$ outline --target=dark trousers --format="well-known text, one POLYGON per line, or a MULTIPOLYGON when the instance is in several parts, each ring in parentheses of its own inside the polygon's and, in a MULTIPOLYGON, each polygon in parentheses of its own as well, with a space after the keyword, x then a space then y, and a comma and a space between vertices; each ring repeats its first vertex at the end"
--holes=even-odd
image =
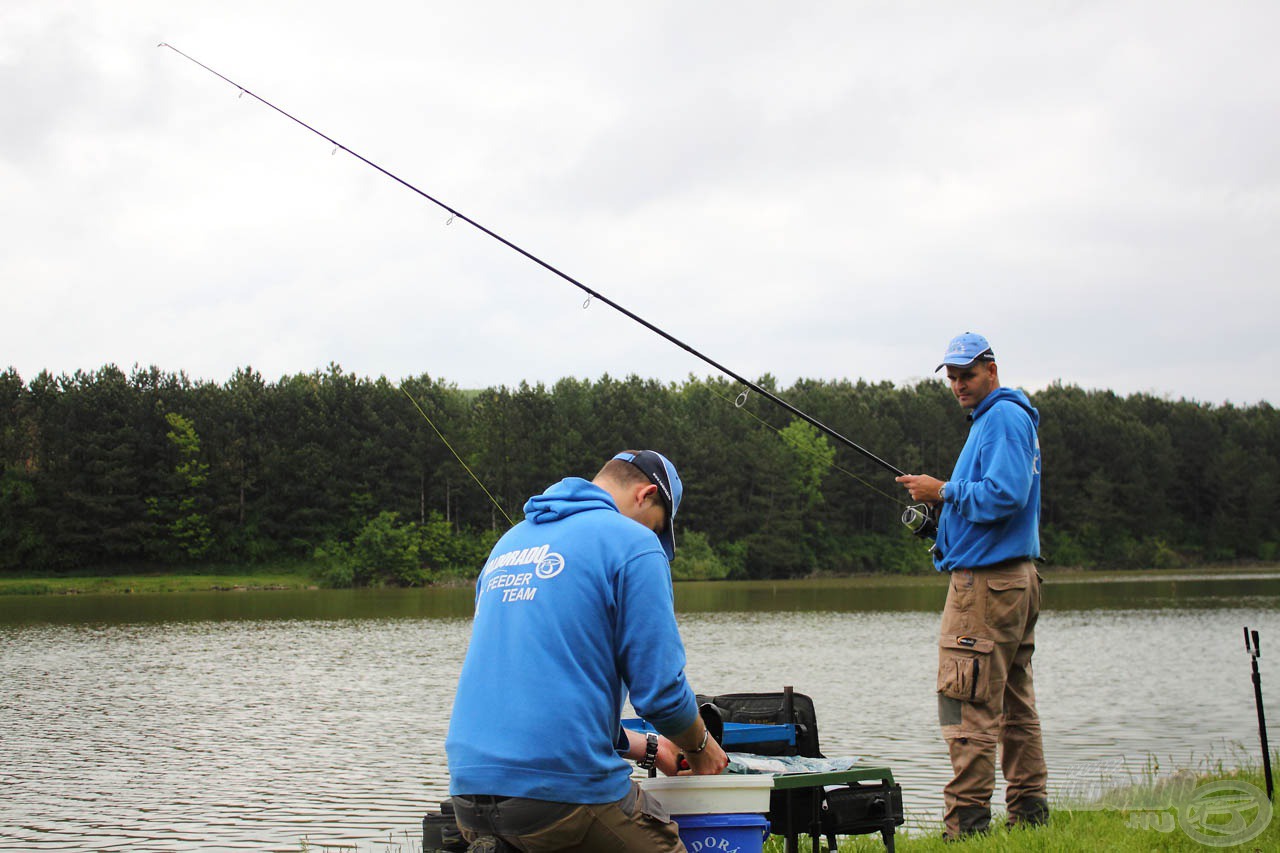
POLYGON ((564 853, 687 853, 679 838, 677 826, 664 809, 633 780, 627 795, 617 802, 601 804, 572 804, 521 798, 455 795, 452 799, 459 828, 468 842, 484 835, 496 836, 518 850, 533 853, 560 851, 564 853))

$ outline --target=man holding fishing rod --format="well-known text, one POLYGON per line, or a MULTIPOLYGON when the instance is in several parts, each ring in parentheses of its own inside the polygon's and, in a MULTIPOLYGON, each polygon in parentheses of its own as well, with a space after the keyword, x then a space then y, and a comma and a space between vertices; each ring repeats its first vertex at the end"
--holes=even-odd
POLYGON ((682 483, 672 463, 656 451, 623 451, 605 464, 592 480, 568 477, 525 503, 526 518, 500 538, 477 581, 473 632, 457 689, 446 743, 455 815, 466 840, 492 834, 521 851, 684 852, 674 821, 631 777, 630 759, 671 776, 679 771, 682 756, 693 774, 718 774, 727 767, 727 756, 705 727, 684 674, 685 653, 676 623, 669 563, 674 553, 674 518, 682 497, 682 483), (661 733, 646 735, 621 727, 620 715, 627 692, 635 711, 661 733))
POLYGON ((940 722, 955 776, 944 789, 944 838, 952 839, 989 830, 997 745, 1007 786, 1006 799, 1009 825, 1035 826, 1048 821, 1047 774, 1032 681, 1033 632, 1039 614, 1041 580, 1033 561, 1041 555, 1038 536, 1041 459, 1037 431, 1040 416, 1020 390, 1001 387, 994 352, 984 336, 968 332, 953 338, 938 369, 945 368, 952 392, 968 414, 970 433, 948 481, 921 474, 897 477, 913 498, 939 509, 934 561, 938 570, 950 573, 950 586, 942 617, 937 688, 940 722))

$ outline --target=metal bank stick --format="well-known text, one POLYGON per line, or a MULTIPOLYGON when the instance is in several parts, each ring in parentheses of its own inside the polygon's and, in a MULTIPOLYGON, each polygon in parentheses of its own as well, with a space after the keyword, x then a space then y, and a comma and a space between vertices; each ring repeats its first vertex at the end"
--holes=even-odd
POLYGON ((1255 630, 1251 632, 1246 625, 1244 631, 1246 646, 1246 651, 1250 654, 1252 667, 1252 675, 1263 759, 1263 764, 1267 796, 1269 800, 1273 800, 1273 787, 1270 757, 1266 728, 1258 660, 1260 656, 1259 632, 1255 630))

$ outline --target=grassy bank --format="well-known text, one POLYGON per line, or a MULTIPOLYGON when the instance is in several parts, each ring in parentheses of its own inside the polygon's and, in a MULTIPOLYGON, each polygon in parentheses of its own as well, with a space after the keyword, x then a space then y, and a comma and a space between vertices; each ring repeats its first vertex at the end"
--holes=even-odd
MULTIPOLYGON (((1060 805, 1052 809, 1049 825, 1033 829, 1009 829, 998 819, 990 833, 958 842, 943 842, 939 828, 899 827, 895 837, 896 849, 902 853, 1012 853, 1026 851, 1115 851, 1119 853, 1146 853, 1153 850, 1199 852, 1214 849, 1250 851, 1280 850, 1280 819, 1273 818, 1259 835, 1235 845, 1207 844, 1192 837, 1188 830, 1226 841, 1237 831, 1265 817, 1243 783, 1263 792, 1266 786, 1260 769, 1248 768, 1240 770, 1218 769, 1209 773, 1179 773, 1172 783, 1167 779, 1109 792, 1101 800, 1073 807, 1060 805), (1230 783, 1215 788, 1231 801, 1214 799, 1205 787, 1215 782, 1230 783)), ((839 853, 869 853, 886 849, 877 834, 839 838, 839 853)), ((765 853, 784 853, 782 838, 771 837, 764 846, 765 853)), ((807 841, 802 841, 801 849, 808 850, 807 841)), ((1280 752, 1272 764, 1280 764, 1280 752)))
POLYGON ((19 577, 13 578, 0 577, 0 595, 102 594, 106 593, 129 594, 179 592, 267 590, 315 588, 316 582, 305 563, 288 563, 247 570, 242 566, 215 566, 176 573, 161 571, 114 574, 105 572, 58 576, 19 577))
MULTIPOLYGON (((1238 845, 1208 844, 1195 840, 1186 830, 1229 838, 1232 831, 1230 807, 1204 809, 1205 798, 1196 794, 1214 782, 1232 783, 1230 792, 1243 791, 1249 800, 1248 788, 1235 789, 1235 783, 1244 782, 1261 792, 1266 790, 1260 769, 1231 770, 1219 769, 1212 772, 1176 775, 1174 788, 1184 794, 1171 793, 1168 779, 1109 792, 1099 800, 1071 808, 1060 806, 1053 808, 1049 825, 1032 829, 1008 829, 998 820, 990 833, 957 842, 943 842, 938 828, 898 827, 894 847, 901 853, 1086 853, 1148 853, 1155 850, 1203 853, 1207 850, 1251 851, 1280 850, 1280 819, 1272 819, 1261 833, 1238 845)), ((300 846, 301 853, 326 853, 340 849, 357 853, 385 850, 400 853, 422 853, 422 838, 415 832, 402 832, 370 845, 329 844, 319 841, 304 841, 300 846)), ((838 853, 881 853, 886 849, 878 834, 839 837, 838 853)), ((1237 815, 1245 827, 1266 817, 1254 805, 1245 805, 1237 815)), ((764 844, 764 853, 784 853, 783 838, 771 835, 764 844)), ((801 839, 800 850, 808 853, 811 845, 807 837, 801 839)), ((1280 764, 1279 752, 1274 763, 1280 764)))
MULTIPOLYGON (((898 827, 894 847, 901 853, 1091 853, 1148 853, 1155 850, 1203 853, 1207 850, 1253 851, 1280 850, 1280 814, 1267 821, 1262 770, 1255 768, 1227 769, 1221 761, 1205 760, 1199 763, 1214 770, 1201 772, 1185 770, 1156 780, 1149 772, 1146 781, 1106 791, 1099 797, 1075 806, 1054 804, 1048 825, 1031 829, 1009 829, 997 818, 990 833, 956 842, 942 841, 939 827, 898 827), (1265 829, 1241 844, 1224 844, 1220 842, 1248 834, 1265 822, 1265 829), (1210 792, 1223 786, 1228 799, 1214 799, 1210 792), (1200 833, 1218 843, 1197 841, 1190 833, 1200 833)), ((881 853, 886 849, 878 833, 839 837, 838 853, 881 853)), ((403 853, 422 853, 421 835, 405 832, 374 843, 368 850, 381 849, 403 853)), ((317 841, 302 842, 301 853, 326 853, 339 847, 317 841)), ((784 839, 772 835, 764 842, 763 853, 784 853, 784 839)), ((806 836, 800 840, 800 850, 808 853, 811 844, 806 836)), ((344 846, 340 849, 364 853, 364 845, 344 846)), ((1273 766, 1280 765, 1280 753, 1274 754, 1273 766)), ((820 850, 827 850, 823 839, 820 850)))
MULTIPOLYGON (((308 561, 294 561, 250 568, 240 565, 193 567, 188 566, 114 574, 109 570, 52 576, 0 577, 0 595, 54 595, 59 594, 146 593, 316 588, 315 564, 308 561)), ((1249 564, 1230 566, 1208 566, 1191 569, 1158 569, 1115 571, 1097 571, 1063 568, 1041 569, 1048 583, 1196 577, 1208 577, 1218 574, 1243 574, 1273 572, 1278 568, 1275 564, 1249 564)), ((938 573, 923 574, 819 575, 797 582, 818 584, 832 582, 849 583, 870 588, 915 586, 938 587, 938 573)), ((445 586, 470 586, 474 580, 456 578, 441 582, 445 586)), ((766 588, 779 582, 774 580, 737 581, 741 585, 755 584, 766 588)))

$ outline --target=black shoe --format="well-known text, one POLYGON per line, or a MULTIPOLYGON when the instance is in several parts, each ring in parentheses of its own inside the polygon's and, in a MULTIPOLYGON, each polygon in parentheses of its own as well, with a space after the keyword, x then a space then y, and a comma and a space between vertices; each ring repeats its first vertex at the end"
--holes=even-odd
POLYGON ((958 812, 959 832, 953 835, 945 831, 942 836, 943 840, 948 842, 965 840, 970 837, 985 834, 990 831, 991 812, 989 806, 959 807, 958 812))
POLYGON ((1021 802, 1017 810, 1009 810, 1007 818, 1008 827, 1022 827, 1031 828, 1047 824, 1049 819, 1049 807, 1046 799, 1029 799, 1021 802))

